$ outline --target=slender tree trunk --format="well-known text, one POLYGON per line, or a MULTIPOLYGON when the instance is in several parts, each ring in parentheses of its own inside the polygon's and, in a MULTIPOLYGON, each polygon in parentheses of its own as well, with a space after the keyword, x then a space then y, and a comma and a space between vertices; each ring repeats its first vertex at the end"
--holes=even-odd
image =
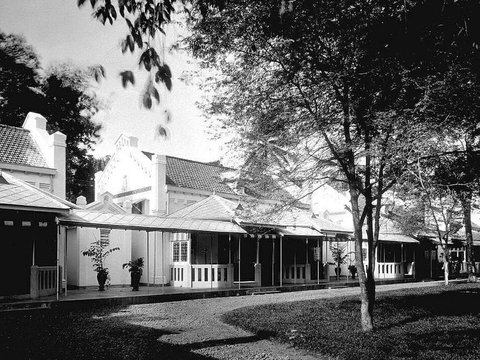
POLYGON ((444 277, 445 281, 444 282, 447 287, 449 284, 449 260, 448 262, 445 258, 444 263, 444 277))
POLYGON ((373 272, 369 268, 366 273, 363 261, 362 244, 363 240, 362 229, 362 225, 360 222, 360 214, 358 202, 358 193, 352 190, 350 192, 351 196, 352 216, 354 225, 355 237, 355 257, 359 283, 361 292, 360 291, 361 309, 361 323, 363 331, 368 332, 373 330, 373 312, 375 297, 375 292, 374 281, 372 288, 371 280, 372 278, 370 274, 373 272))
POLYGON ((464 195, 462 199, 462 206, 464 218, 464 222, 466 241, 466 258, 468 277, 468 282, 477 282, 476 274, 475 261, 473 251, 473 238, 472 234, 471 211, 471 201, 472 195, 471 191, 467 191, 464 195))

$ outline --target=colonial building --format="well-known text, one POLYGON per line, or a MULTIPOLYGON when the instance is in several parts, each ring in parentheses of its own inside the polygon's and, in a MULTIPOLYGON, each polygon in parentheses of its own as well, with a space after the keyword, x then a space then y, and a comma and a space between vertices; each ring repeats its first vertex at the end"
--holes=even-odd
POLYGON ((30 184, 55 195, 63 199, 65 198, 66 176, 66 161, 65 157, 66 141, 66 136, 58 131, 50 135, 46 129, 47 121, 42 115, 34 113, 29 113, 26 118, 21 128, 0 124, 0 168, 4 173, 8 173, 30 184))

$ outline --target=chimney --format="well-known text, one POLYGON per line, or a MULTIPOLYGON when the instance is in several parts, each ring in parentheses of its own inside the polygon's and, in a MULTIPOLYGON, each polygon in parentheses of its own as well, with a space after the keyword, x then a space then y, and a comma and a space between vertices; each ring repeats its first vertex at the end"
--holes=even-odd
POLYGON ((123 204, 123 207, 125 211, 129 214, 133 213, 132 212, 132 202, 130 200, 126 200, 123 204))
POLYGON ((65 199, 66 195, 66 135, 60 132, 56 132, 50 136, 50 156, 53 164, 53 168, 57 169, 57 173, 54 177, 53 182, 53 193, 60 198, 65 199))
POLYGON ((24 129, 29 130, 31 135, 41 150, 49 167, 54 169, 58 172, 54 177, 52 184, 53 186, 52 193, 65 200, 66 192, 66 157, 65 153, 66 145, 66 136, 60 132, 56 132, 50 136, 46 130, 47 120, 41 115, 37 113, 29 112, 26 117, 23 126, 24 129))
POLYGON ((80 197, 77 197, 76 201, 76 205, 80 206, 81 208, 85 208, 87 204, 86 197, 82 196, 78 196, 80 197))
POLYGON ((166 215, 166 155, 159 155, 155 154, 152 158, 152 170, 151 174, 152 187, 150 203, 151 204, 152 214, 159 216, 163 216, 166 215))

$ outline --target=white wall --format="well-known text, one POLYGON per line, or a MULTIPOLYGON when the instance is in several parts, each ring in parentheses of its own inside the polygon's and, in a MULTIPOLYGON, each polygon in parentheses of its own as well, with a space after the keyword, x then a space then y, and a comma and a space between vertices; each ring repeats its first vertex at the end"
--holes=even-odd
MULTIPOLYGON (((98 284, 96 277, 97 273, 95 271, 90 257, 83 256, 82 252, 90 247, 90 243, 96 241, 100 236, 100 230, 91 228, 79 228, 69 231, 68 238, 68 245, 67 249, 68 253, 68 284, 81 287, 90 286, 97 286, 98 284)), ((119 230, 112 230, 110 234, 110 248, 119 247, 120 250, 115 251, 108 256, 105 262, 105 266, 109 269, 110 281, 111 285, 130 285, 130 277, 128 269, 122 269, 122 264, 131 260, 131 231, 119 230)))

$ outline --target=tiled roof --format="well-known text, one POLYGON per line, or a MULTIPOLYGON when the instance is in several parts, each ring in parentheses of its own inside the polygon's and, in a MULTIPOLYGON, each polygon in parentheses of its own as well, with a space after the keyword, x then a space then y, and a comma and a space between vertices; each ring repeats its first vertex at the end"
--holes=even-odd
POLYGON ((21 128, 0 124, 0 163, 5 163, 19 165, 23 165, 39 167, 48 167, 47 163, 39 147, 32 137, 29 130, 21 128))
MULTIPOLYGON (((232 188, 224 179, 223 174, 234 171, 234 169, 222 166, 219 161, 206 163, 185 159, 170 156, 166 156, 166 184, 184 188, 187 188, 227 194, 237 194, 232 188)), ((279 201, 293 201, 294 199, 288 192, 280 188, 270 190, 262 188, 260 184, 250 182, 244 184, 246 194, 254 197, 279 201)), ((149 152, 142 151, 143 154, 151 160, 154 154, 149 152)))
POLYGON ((2 177, 5 181, 0 182, 0 207, 28 208, 35 208, 66 211, 70 209, 66 201, 62 201, 54 196, 32 186, 18 179, 11 175, 2 172, 2 177))
POLYGON ((166 158, 166 184, 184 188, 188 188, 213 192, 218 192, 230 194, 234 194, 233 190, 224 182, 223 183, 221 174, 232 169, 230 169, 216 165, 168 156, 166 158))
POLYGON ((152 216, 133 214, 111 214, 81 210, 76 210, 70 214, 60 218, 60 223, 67 225, 74 225, 88 227, 100 227, 135 230, 164 231, 185 231, 206 232, 229 233, 246 233, 243 229, 234 223, 222 221, 179 218, 167 218, 152 216))

